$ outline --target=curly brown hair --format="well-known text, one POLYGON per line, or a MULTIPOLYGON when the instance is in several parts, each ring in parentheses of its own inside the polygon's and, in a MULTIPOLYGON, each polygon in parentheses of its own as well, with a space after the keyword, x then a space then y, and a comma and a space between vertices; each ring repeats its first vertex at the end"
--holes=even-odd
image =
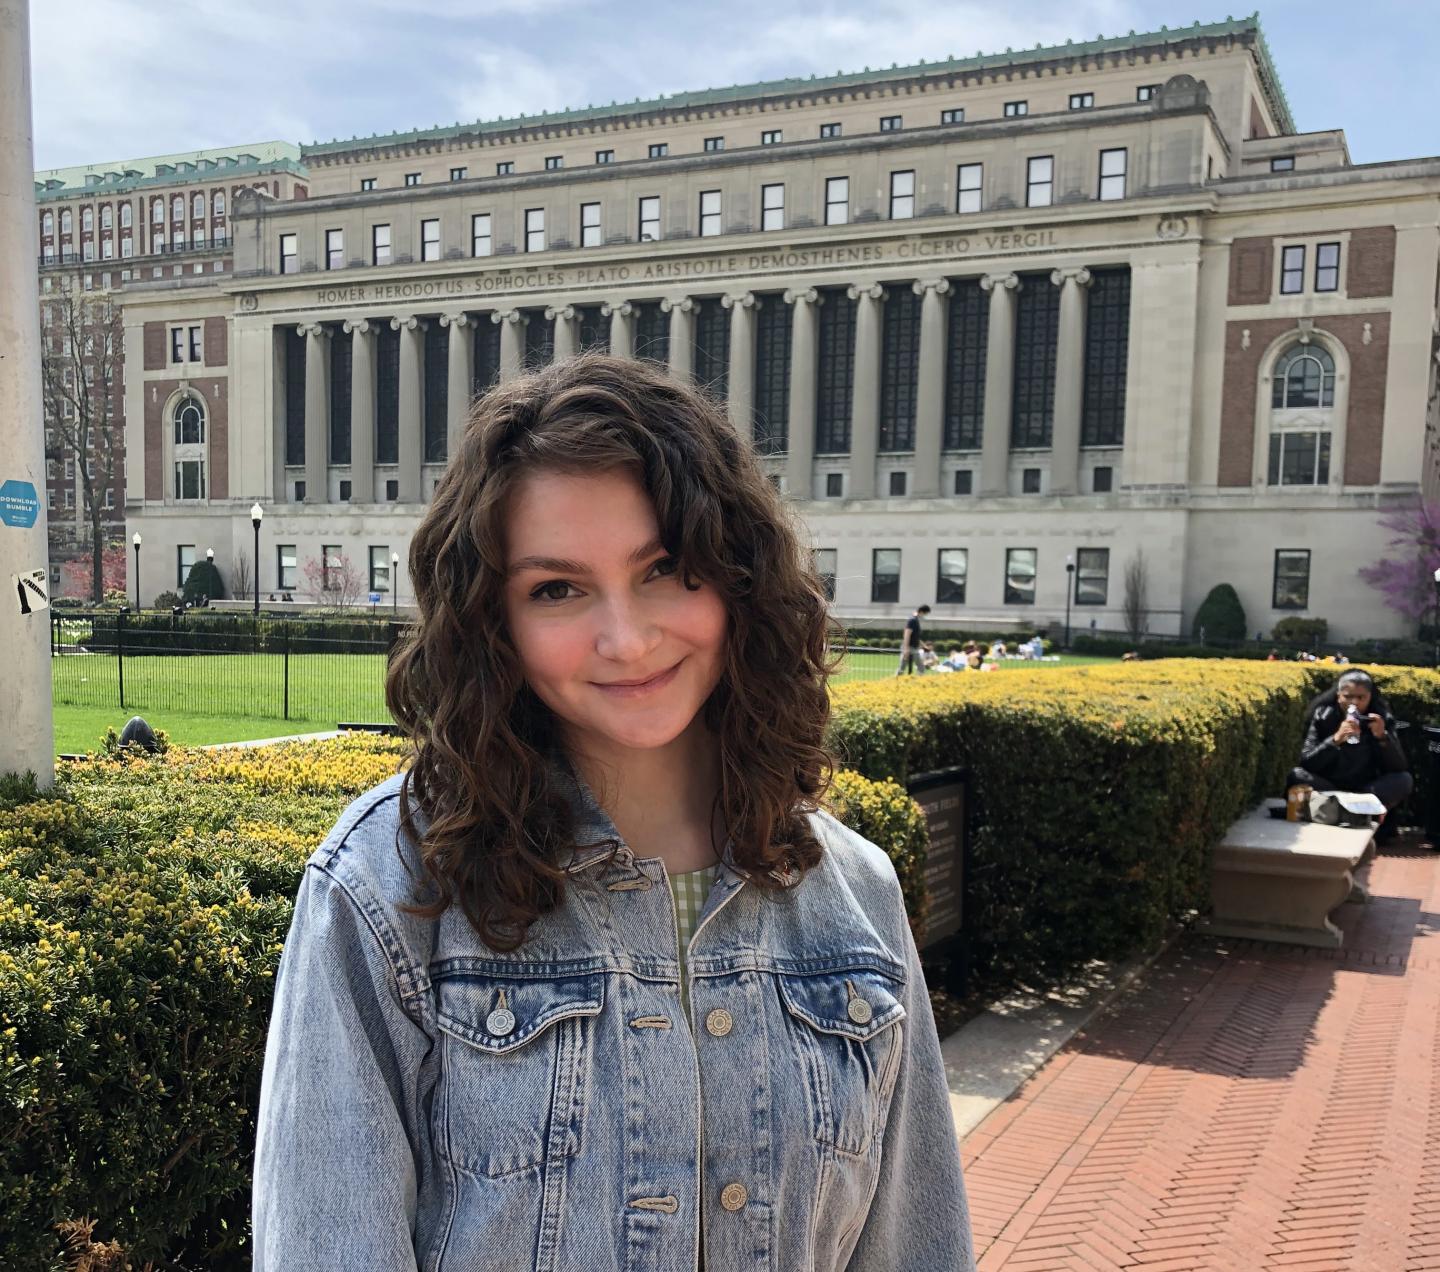
POLYGON ((387 706, 412 743, 400 800, 401 829, 415 842, 436 900, 404 909, 436 918, 457 899, 473 928, 492 950, 517 949, 534 921, 564 900, 566 858, 575 841, 574 816, 563 791, 555 790, 546 756, 559 744, 555 718, 527 685, 504 616, 506 497, 527 474, 630 471, 652 499, 664 549, 678 560, 686 588, 710 584, 723 598, 729 621, 722 676, 702 708, 704 722, 718 737, 721 779, 717 801, 735 867, 765 890, 792 886, 820 860, 821 849, 807 821, 834 778, 835 761, 822 742, 830 710, 827 682, 843 655, 826 653, 835 624, 799 525, 718 402, 651 361, 586 353, 504 383, 480 398, 410 545, 409 564, 419 615, 392 652, 385 687, 387 706), (411 787, 429 826, 419 835, 410 813, 411 787))

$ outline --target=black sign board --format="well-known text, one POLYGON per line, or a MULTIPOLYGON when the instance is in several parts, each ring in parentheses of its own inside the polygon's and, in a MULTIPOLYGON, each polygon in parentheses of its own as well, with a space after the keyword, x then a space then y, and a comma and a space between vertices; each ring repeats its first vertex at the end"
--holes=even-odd
POLYGON ((907 788, 926 816, 930 842, 925 874, 930 903, 924 938, 927 948, 955 934, 961 929, 966 815, 966 775, 963 769, 954 768, 917 775, 908 781, 907 788))

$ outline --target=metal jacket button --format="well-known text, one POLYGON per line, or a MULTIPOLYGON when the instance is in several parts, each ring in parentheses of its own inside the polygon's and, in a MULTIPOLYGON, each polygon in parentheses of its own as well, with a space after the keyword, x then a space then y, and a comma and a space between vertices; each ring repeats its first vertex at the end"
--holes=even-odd
POLYGON ((738 1182, 731 1182, 722 1190, 720 1199, 722 1207, 726 1210, 732 1212, 737 1211, 744 1207, 748 1199, 748 1192, 744 1185, 738 1182))
POLYGON ((502 1036, 507 1035, 515 1029, 516 1021, 514 1015, 507 1009, 498 1009, 490 1013, 486 1019, 486 1029, 491 1035, 502 1036))
POLYGON ((721 1037, 728 1035, 732 1031, 733 1023, 731 1015, 726 1009, 718 1008, 709 1012, 706 1017, 705 1024, 708 1031, 712 1036, 721 1037))
POLYGON ((847 1014, 852 1021, 858 1024, 866 1024, 872 1019, 872 1010, 869 1004, 865 1000, 857 998, 850 1001, 847 1008, 847 1014))

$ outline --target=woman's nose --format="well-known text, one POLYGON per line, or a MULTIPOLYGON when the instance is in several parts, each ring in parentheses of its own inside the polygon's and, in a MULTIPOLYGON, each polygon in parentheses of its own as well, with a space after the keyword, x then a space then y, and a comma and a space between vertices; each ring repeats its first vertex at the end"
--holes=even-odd
POLYGON ((631 598, 625 597, 611 601, 602 607, 595 643, 597 653, 606 658, 618 662, 634 662, 643 658, 658 642, 660 635, 658 627, 648 618, 639 604, 631 598))

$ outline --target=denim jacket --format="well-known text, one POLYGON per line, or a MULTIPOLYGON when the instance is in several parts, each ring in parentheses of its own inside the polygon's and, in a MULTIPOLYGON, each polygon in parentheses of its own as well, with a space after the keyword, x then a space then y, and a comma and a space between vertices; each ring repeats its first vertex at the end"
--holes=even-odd
POLYGON ((578 815, 565 902, 535 923, 519 950, 499 954, 481 943, 457 905, 433 921, 399 913, 395 903, 414 901, 411 876, 424 878, 413 843, 398 833, 399 775, 351 803, 305 868, 276 983, 259 1106, 253 1196, 254 1272, 400 1272, 694 1272, 728 1272, 973 1272, 972 1240, 958 1147, 933 1017, 893 866, 882 851, 825 812, 811 815, 824 857, 791 891, 767 895, 722 861, 688 949, 689 1023, 681 1016, 674 911, 662 861, 622 849, 610 865, 601 839, 619 834, 581 779, 561 760, 554 769, 578 815))

